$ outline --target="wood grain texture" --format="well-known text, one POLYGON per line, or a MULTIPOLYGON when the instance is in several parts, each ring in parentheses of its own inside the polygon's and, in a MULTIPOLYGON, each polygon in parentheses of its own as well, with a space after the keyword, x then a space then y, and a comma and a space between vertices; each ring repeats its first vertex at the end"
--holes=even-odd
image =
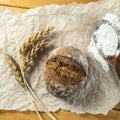
POLYGON ((93 2, 98 0, 0 0, 0 5, 7 5, 15 7, 13 6, 15 6, 23 8, 29 8, 33 7, 46 5, 53 4, 68 4, 72 2, 83 3, 85 3, 93 1, 93 2))
POLYGON ((120 103, 116 105, 115 108, 120 110, 120 103))
MULTIPOLYGON (((73 113, 68 112, 70 111, 65 111, 61 110, 60 111, 53 113, 56 117, 57 118, 59 119, 57 120, 120 120, 120 112, 113 110, 110 111, 107 116, 99 114, 95 115, 89 114, 77 115, 73 113)), ((35 112, 28 111, 24 112, 12 111, 5 111, 1 110, 0 113, 0 120, 39 120, 35 113, 35 112)), ((50 120, 46 114, 42 112, 41 114, 44 120, 50 120)))
MULTIPOLYGON (((24 12, 28 9, 32 7, 40 6, 44 5, 53 4, 67 4, 72 2, 85 3, 93 1, 98 1, 96 0, 0 0, 0 6, 4 7, 11 10, 15 12, 24 12)), ((96 115, 88 114, 81 115, 77 115, 68 111, 60 110, 56 112, 54 112, 54 114, 58 119, 59 120, 120 120, 120 102, 119 104, 115 106, 115 109, 110 111, 108 115, 106 116, 100 114, 96 115)), ((35 113, 35 112, 28 111, 24 112, 12 111, 8 111, 0 110, 0 120, 38 120, 38 118, 35 113)), ((44 113, 42 113, 42 118, 43 116, 44 120, 50 120, 46 114, 44 113)))
POLYGON ((8 9, 15 12, 24 12, 29 9, 18 8, 9 6, 4 6, 0 5, 0 7, 2 7, 6 9, 8 9))

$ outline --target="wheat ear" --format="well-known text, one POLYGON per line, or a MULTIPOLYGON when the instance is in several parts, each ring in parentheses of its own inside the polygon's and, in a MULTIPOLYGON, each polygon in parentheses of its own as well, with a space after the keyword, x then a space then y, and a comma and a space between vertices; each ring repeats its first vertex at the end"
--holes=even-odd
POLYGON ((29 40, 23 44, 23 45, 20 49, 19 51, 20 55, 25 55, 27 51, 31 46, 42 38, 50 33, 54 28, 55 27, 50 27, 46 30, 44 30, 37 33, 33 36, 29 38, 29 40))
POLYGON ((15 76, 15 78, 24 89, 25 87, 25 83, 24 85, 23 77, 21 73, 20 67, 19 66, 16 62, 13 58, 11 58, 13 57, 8 54, 5 55, 7 56, 5 56, 8 63, 14 76, 15 76))
POLYGON ((30 67, 30 64, 33 60, 38 54, 38 53, 41 48, 41 47, 45 46, 48 42, 46 40, 42 40, 40 41, 34 46, 33 47, 31 50, 32 51, 29 51, 26 58, 25 59, 24 63, 21 67, 22 74, 24 79, 24 81, 29 90, 36 101, 35 101, 42 109, 51 119, 52 117, 52 120, 57 120, 48 110, 46 106, 41 102, 43 101, 40 101, 34 93, 31 88, 27 82, 25 78, 25 73, 28 67, 30 67))
MULTIPOLYGON (((14 76, 15 76, 15 78, 22 87, 27 91, 27 94, 28 92, 31 97, 33 97, 30 95, 29 91, 26 90, 28 90, 24 82, 24 79, 22 75, 21 70, 19 66, 15 60, 14 61, 13 57, 8 54, 5 55, 7 56, 5 56, 8 63, 14 76)), ((35 103, 34 105, 33 101, 31 101, 32 105, 35 107, 35 111, 38 116, 40 120, 43 120, 36 108, 35 103)))
POLYGON ((48 110, 46 106, 42 103, 42 100, 41 102, 32 90, 27 81, 26 82, 25 73, 28 67, 29 68, 30 67, 30 63, 34 61, 32 60, 37 56, 39 51, 41 48, 41 47, 45 46, 48 42, 47 41, 43 39, 43 40, 38 41, 34 46, 33 45, 31 49, 27 54, 27 55, 24 60, 23 62, 24 62, 22 66, 21 67, 22 74, 24 79, 24 81, 26 85, 29 90, 30 93, 31 91, 31 95, 34 97, 35 101, 38 105, 38 107, 39 105, 41 109, 53 120, 57 120, 48 110))
POLYGON ((40 52, 41 47, 45 46, 48 42, 46 40, 42 40, 40 41, 34 46, 32 48, 28 53, 24 60, 24 62, 22 66, 22 69, 24 73, 30 66, 31 61, 32 62, 35 57, 37 57, 39 50, 40 52))

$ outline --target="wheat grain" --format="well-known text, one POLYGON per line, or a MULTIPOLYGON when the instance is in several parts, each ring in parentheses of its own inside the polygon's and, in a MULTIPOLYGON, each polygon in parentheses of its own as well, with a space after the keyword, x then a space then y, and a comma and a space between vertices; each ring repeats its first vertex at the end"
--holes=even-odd
POLYGON ((26 54, 28 50, 33 44, 37 42, 42 38, 50 33, 50 30, 51 32, 54 28, 55 27, 50 27, 46 30, 44 30, 37 33, 33 36, 29 38, 29 40, 23 44, 23 45, 20 49, 19 51, 20 55, 26 55, 26 54))
POLYGON ((24 62, 22 66, 22 69, 24 73, 29 67, 30 69, 30 62, 31 64, 36 56, 37 58, 38 53, 42 47, 46 45, 48 42, 46 40, 42 40, 40 41, 34 46, 33 47, 28 53, 24 60, 24 62))

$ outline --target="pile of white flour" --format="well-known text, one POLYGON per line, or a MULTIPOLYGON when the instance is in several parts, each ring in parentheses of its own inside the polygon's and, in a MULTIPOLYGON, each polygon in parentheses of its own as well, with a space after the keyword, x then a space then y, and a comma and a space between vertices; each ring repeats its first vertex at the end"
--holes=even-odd
POLYGON ((11 110, 18 110, 23 111, 28 109, 30 110, 34 110, 31 105, 30 100, 27 95, 23 88, 18 84, 14 77, 11 73, 9 66, 6 62, 4 57, 6 52, 13 56, 19 62, 18 52, 21 45, 31 36, 37 32, 41 30, 45 29, 50 26, 54 26, 56 28, 53 32, 53 36, 51 36, 49 50, 43 51, 42 56, 40 56, 40 61, 34 71, 31 75, 30 83, 34 91, 37 95, 47 107, 51 111, 55 111, 59 109, 69 110, 78 114, 87 112, 95 114, 99 113, 106 114, 120 101, 120 81, 115 73, 110 67, 108 72, 104 71, 101 65, 96 60, 92 59, 92 55, 88 52, 87 48, 90 43, 90 39, 92 34, 92 30, 93 26, 97 20, 99 20, 108 13, 112 13, 117 15, 119 18, 119 0, 105 0, 101 1, 87 4, 79 4, 73 3, 73 4, 58 6, 60 5, 52 5, 31 9, 24 13, 14 13, 6 9, 0 8, 0 69, 0 109, 11 110), (44 66, 50 52, 56 48, 61 46, 65 46, 70 45, 79 49, 83 52, 85 56, 91 56, 92 60, 88 60, 89 62, 88 66, 90 71, 87 73, 89 77, 86 84, 85 88, 80 91, 72 96, 74 98, 69 98, 69 100, 73 100, 73 105, 67 102, 55 97, 48 93, 46 89, 44 84, 43 73, 44 66))
POLYGON ((96 23, 94 26, 93 34, 91 38, 91 42, 89 46, 88 45, 88 49, 93 55, 98 62, 100 62, 104 69, 107 71, 109 70, 109 66, 107 62, 103 57, 103 56, 106 57, 111 57, 119 55, 119 50, 120 40, 119 35, 120 37, 120 22, 119 17, 118 19, 117 15, 116 15, 109 13, 105 15, 105 17, 98 21, 96 23))

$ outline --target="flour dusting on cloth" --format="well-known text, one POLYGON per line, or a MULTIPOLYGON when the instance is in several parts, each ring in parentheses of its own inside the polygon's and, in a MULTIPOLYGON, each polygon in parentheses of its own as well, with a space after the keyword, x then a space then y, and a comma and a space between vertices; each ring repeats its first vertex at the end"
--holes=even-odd
POLYGON ((60 109, 69 110, 78 114, 89 112, 89 113, 98 114, 98 113, 107 114, 109 110, 111 110, 120 100, 120 82, 116 74, 111 67, 108 72, 104 71, 100 64, 93 57, 88 51, 87 47, 90 43, 90 39, 92 34, 92 30, 93 26, 97 20, 99 20, 108 13, 116 14, 120 18, 119 5, 120 0, 104 0, 102 1, 86 4, 80 4, 74 3, 67 5, 52 5, 41 7, 31 9, 24 13, 15 13, 5 9, 1 8, 0 9, 0 59, 1 57, 0 64, 0 109, 11 110, 16 110, 23 111, 28 109, 30 110, 34 110, 31 105, 30 100, 23 88, 18 84, 14 77, 11 73, 9 66, 5 60, 5 53, 8 53, 14 57, 16 61, 20 61, 20 58, 18 56, 18 52, 21 45, 30 37, 39 31, 45 29, 50 26, 54 26, 55 27, 54 31, 54 35, 50 37, 50 46, 53 46, 40 57, 39 63, 30 77, 31 78, 29 81, 36 94, 42 101, 47 107, 51 111, 55 111, 60 109), (56 48, 62 46, 67 46, 69 45, 79 49, 85 56, 89 56, 88 62, 89 70, 89 79, 87 80, 87 84, 85 88, 79 91, 68 99, 74 102, 71 104, 68 102, 61 99, 55 97, 48 93, 45 87, 44 80, 43 72, 45 64, 49 54, 56 48))

